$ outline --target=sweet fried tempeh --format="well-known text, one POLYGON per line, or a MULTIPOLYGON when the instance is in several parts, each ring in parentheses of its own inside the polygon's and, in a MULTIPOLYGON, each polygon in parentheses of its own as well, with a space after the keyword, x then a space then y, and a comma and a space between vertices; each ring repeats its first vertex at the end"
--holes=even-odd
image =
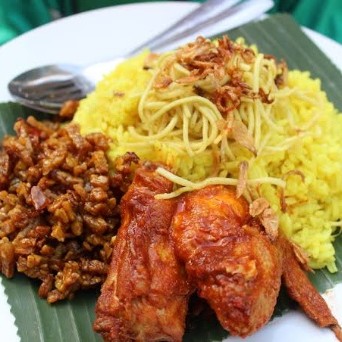
POLYGON ((277 248, 255 222, 250 217, 247 202, 241 198, 236 198, 236 189, 222 186, 210 186, 203 189, 186 194, 179 201, 178 207, 172 225, 172 233, 178 256, 185 262, 186 270, 198 290, 199 296, 206 299, 215 312, 222 326, 234 335, 246 336, 257 330, 269 320, 273 312, 280 287, 282 265, 280 255, 277 248))
POLYGON ((284 238, 280 237, 279 241, 280 249, 283 254, 283 280, 289 294, 294 300, 298 302, 301 307, 308 317, 312 319, 315 323, 321 327, 328 327, 332 329, 339 341, 342 341, 342 333, 341 328, 329 308, 322 296, 317 291, 311 283, 305 273, 301 268, 299 263, 297 260, 291 244, 284 238))
POLYGON ((191 290, 184 271, 176 259, 170 239, 169 229, 176 202, 167 200, 158 200, 154 198, 155 194, 169 192, 172 188, 172 183, 155 172, 155 165, 147 163, 136 171, 133 182, 121 202, 121 209, 122 223, 114 244, 112 260, 108 276, 102 288, 101 294, 96 307, 96 320, 93 326, 97 332, 101 333, 106 341, 181 341, 184 331, 188 300, 191 290))

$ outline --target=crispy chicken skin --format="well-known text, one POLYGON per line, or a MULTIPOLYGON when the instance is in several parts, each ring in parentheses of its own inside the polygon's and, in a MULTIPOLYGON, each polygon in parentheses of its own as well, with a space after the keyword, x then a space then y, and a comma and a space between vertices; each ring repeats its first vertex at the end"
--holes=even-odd
POLYGON ((294 300, 298 302, 301 307, 308 317, 312 319, 318 326, 331 328, 334 332, 338 340, 342 342, 342 333, 341 328, 335 318, 332 314, 328 306, 323 298, 311 283, 304 271, 302 270, 291 245, 284 237, 280 237, 278 243, 283 256, 283 276, 282 274, 283 281, 288 293, 294 300))
POLYGON ((184 331, 188 300, 191 290, 184 270, 176 258, 169 233, 170 225, 175 208, 176 202, 171 200, 158 200, 153 197, 157 194, 172 191, 172 183, 155 172, 156 164, 146 163, 141 167, 137 169, 133 182, 121 201, 121 209, 122 223, 115 241, 112 259, 108 276, 103 286, 96 308, 96 320, 93 328, 102 335, 106 341, 181 341, 184 331))
POLYGON ((232 334, 244 337, 253 333, 268 321, 273 313, 281 282, 282 262, 277 247, 250 216, 247 202, 242 198, 237 198, 235 188, 215 185, 196 191, 188 193, 180 198, 171 228, 177 255, 185 264, 186 270, 191 280, 197 288, 199 296, 207 300, 209 304, 214 310, 222 326, 232 334))

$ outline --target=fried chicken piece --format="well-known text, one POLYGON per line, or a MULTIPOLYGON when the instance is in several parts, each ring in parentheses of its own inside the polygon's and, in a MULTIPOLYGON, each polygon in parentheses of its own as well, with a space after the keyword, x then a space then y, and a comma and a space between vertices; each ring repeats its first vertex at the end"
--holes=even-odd
POLYGON ((304 271, 302 269, 298 260, 297 259, 292 246, 285 237, 280 237, 278 243, 283 255, 283 273, 282 278, 288 293, 294 300, 298 302, 301 307, 308 317, 312 319, 318 326, 331 328, 334 332, 338 340, 342 342, 342 331, 336 319, 332 314, 328 306, 323 298, 311 283, 304 271))
POLYGON ((252 334, 269 320, 273 312, 280 287, 282 267, 281 257, 276 245, 272 243, 268 236, 256 222, 249 215, 248 203, 242 198, 237 198, 235 188, 216 185, 188 193, 181 197, 171 227, 172 233, 177 255, 185 264, 186 270, 191 280, 197 288, 199 296, 207 300, 209 304, 214 310, 222 326, 233 335, 246 336, 252 334))
POLYGON ((103 286, 96 307, 96 320, 93 328, 102 335, 106 341, 181 341, 184 333, 188 299, 191 291, 184 269, 179 263, 175 256, 169 232, 171 222, 176 202, 169 200, 158 200, 153 197, 157 194, 172 191, 172 182, 155 173, 156 165, 150 163, 146 163, 141 167, 137 169, 133 182, 121 201, 121 209, 122 223, 114 243, 113 254, 108 276, 103 286))

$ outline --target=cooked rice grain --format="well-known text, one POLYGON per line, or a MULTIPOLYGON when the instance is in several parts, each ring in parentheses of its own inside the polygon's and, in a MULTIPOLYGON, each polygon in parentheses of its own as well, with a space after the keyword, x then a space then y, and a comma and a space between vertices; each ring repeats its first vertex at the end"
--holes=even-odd
POLYGON ((163 162, 173 167, 174 172, 180 176, 192 181, 199 181, 214 174, 224 177, 238 178, 239 163, 247 159, 249 163, 248 177, 252 179, 262 177, 274 177, 286 180, 286 187, 283 192, 273 185, 265 184, 253 190, 255 197, 264 196, 280 216, 280 226, 287 236, 304 248, 310 258, 310 266, 315 269, 327 266, 330 272, 337 271, 335 263, 335 252, 333 247, 334 235, 341 225, 340 220, 342 216, 342 140, 340 136, 342 129, 342 117, 328 100, 325 93, 321 89, 320 81, 312 79, 307 72, 289 71, 287 82, 275 96, 275 101, 269 105, 275 126, 263 124, 261 128, 260 142, 257 157, 242 148, 233 146, 236 159, 226 161, 219 167, 224 171, 219 171, 217 154, 205 151, 193 157, 173 144, 172 137, 163 141, 147 141, 143 143, 135 139, 129 132, 128 125, 139 125, 138 111, 139 97, 151 76, 143 68, 143 55, 125 62, 115 71, 106 77, 98 86, 95 92, 82 102, 74 120, 81 125, 82 132, 102 132, 112 139, 109 154, 112 158, 128 151, 134 151, 143 159, 163 162), (119 97, 113 94, 113 89, 125 95, 119 97))

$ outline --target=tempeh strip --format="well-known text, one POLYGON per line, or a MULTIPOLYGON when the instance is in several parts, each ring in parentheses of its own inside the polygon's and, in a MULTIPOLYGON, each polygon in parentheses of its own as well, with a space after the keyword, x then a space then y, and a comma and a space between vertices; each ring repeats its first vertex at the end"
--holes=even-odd
POLYGON ((301 268, 290 243, 283 238, 279 239, 283 256, 283 280, 289 294, 295 301, 297 301, 307 316, 312 319, 315 323, 321 327, 328 327, 333 330, 338 340, 342 342, 342 331, 336 319, 332 314, 327 304, 324 299, 311 283, 305 273, 301 268))

